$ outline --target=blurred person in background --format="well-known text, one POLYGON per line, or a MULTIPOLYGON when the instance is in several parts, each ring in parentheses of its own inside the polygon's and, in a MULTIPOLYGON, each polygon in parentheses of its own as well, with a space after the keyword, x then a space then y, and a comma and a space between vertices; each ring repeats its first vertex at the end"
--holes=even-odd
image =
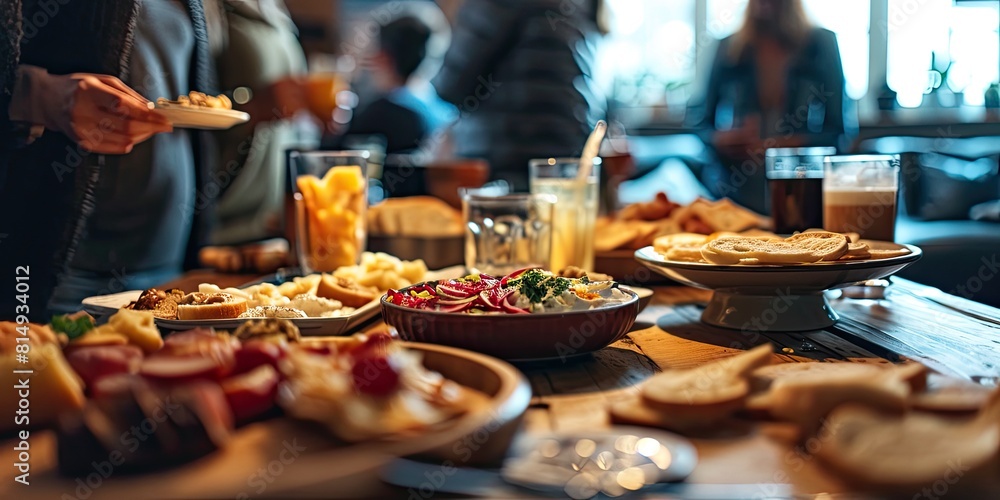
MULTIPOLYGON (((367 60, 370 79, 377 92, 377 97, 357 112, 344 132, 342 137, 380 135, 386 139, 386 154, 413 152, 421 143, 453 119, 454 110, 435 95, 417 94, 410 85, 411 78, 427 57, 427 47, 432 34, 431 28, 417 17, 406 15, 393 20, 380 27, 378 37, 378 50, 367 60)), ((335 149, 341 146, 338 138, 331 141, 324 141, 323 149, 335 149)))
POLYGON ((703 125, 707 145, 714 151, 717 161, 702 168, 701 180, 715 197, 728 197, 760 213, 767 213, 769 209, 765 194, 764 152, 770 147, 837 146, 845 131, 845 80, 836 35, 831 31, 813 26, 807 18, 801 0, 749 0, 741 28, 719 44, 705 89, 703 125))
POLYGON ((227 1, 220 30, 225 30, 224 46, 217 57, 219 84, 222 89, 245 87, 258 90, 248 104, 251 121, 217 133, 220 157, 217 176, 222 182, 211 238, 212 244, 231 245, 250 242, 281 235, 282 231, 286 173, 285 149, 304 146, 315 147, 319 140, 319 130, 306 120, 290 120, 297 112, 308 107, 304 90, 306 70, 305 54, 296 37, 296 29, 282 0, 227 1))
POLYGON ((465 0, 453 24, 452 41, 441 69, 432 82, 442 98, 458 107, 461 116, 450 131, 455 156, 487 159, 491 167, 491 178, 507 180, 515 190, 526 191, 528 187, 528 161, 533 158, 579 155, 593 125, 604 116, 605 100, 599 96, 591 76, 597 40, 603 32, 598 23, 602 9, 600 0, 569 2, 557 0, 528 0, 517 2, 498 0, 465 0))
MULTIPOLYGON (((226 57, 227 7, 222 0, 69 0, 56 3, 25 0, 0 2, 0 18, 6 27, 0 35, 0 211, 6 214, 0 222, 0 263, 30 269, 30 320, 44 323, 50 314, 79 310, 81 299, 93 295, 158 286, 197 264, 197 250, 208 241, 218 195, 230 182, 218 176, 219 154, 214 133, 174 128, 146 106, 158 97, 176 98, 193 90, 218 95, 217 59, 226 57)), ((259 121, 284 118, 283 113, 294 113, 296 105, 278 104, 279 95, 270 89, 257 89, 258 98, 245 108, 259 121)), ((1 296, 2 318, 15 312, 15 296, 1 296)), ((269 17, 265 2, 234 2, 269 17)))

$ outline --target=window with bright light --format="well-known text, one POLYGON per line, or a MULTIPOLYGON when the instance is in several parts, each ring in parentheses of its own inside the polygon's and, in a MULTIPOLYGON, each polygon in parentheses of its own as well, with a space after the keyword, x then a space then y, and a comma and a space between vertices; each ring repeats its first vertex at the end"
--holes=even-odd
POLYGON ((952 0, 889 0, 887 85, 897 93, 897 101, 904 107, 919 107, 924 101, 925 95, 935 90, 961 93, 963 102, 970 105, 983 105, 986 88, 1000 79, 1000 8, 995 1, 953 3, 952 0))
MULTIPOLYGON (((716 41, 735 32, 742 22, 747 0, 707 0, 707 17, 702 32, 708 36, 696 41, 695 0, 609 0, 608 5, 612 19, 611 32, 605 41, 605 57, 600 63, 600 73, 612 88, 615 99, 628 105, 682 104, 694 91, 689 85, 696 80, 696 57, 712 57, 712 47, 716 41)), ((844 69, 848 95, 858 100, 866 94, 868 86, 870 0, 803 0, 807 13, 816 24, 837 33, 844 69)))
POLYGON ((685 86, 695 79, 695 0, 613 0, 608 2, 612 22, 609 35, 605 40, 603 50, 605 55, 600 64, 600 73, 613 76, 613 94, 619 102, 634 105, 651 105, 664 104, 672 100, 686 101, 685 86))
MULTIPOLYGON (((901 106, 915 107, 927 102, 926 94, 934 92, 940 95, 955 93, 951 103, 982 106, 987 87, 1000 80, 1000 2, 993 0, 888 0, 887 27, 872 27, 871 0, 802 0, 809 18, 817 25, 837 33, 848 97, 864 99, 870 86, 869 77, 870 34, 873 29, 886 30, 887 48, 886 84, 895 92, 901 106)), ((626 105, 641 106, 681 104, 699 91, 690 85, 697 80, 696 69, 709 67, 701 58, 711 58, 715 42, 734 33, 742 22, 748 0, 608 0, 613 30, 606 39, 606 58, 600 63, 600 72, 617 101, 626 105), (696 1, 704 1, 706 12, 705 26, 695 27, 696 1)))

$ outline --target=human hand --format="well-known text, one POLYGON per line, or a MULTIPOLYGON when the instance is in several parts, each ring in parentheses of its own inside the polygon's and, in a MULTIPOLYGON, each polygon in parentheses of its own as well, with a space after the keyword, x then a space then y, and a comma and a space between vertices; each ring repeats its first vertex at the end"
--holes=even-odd
POLYGON ((148 100, 113 76, 83 73, 53 77, 62 80, 62 86, 74 89, 67 119, 56 120, 55 128, 64 133, 86 150, 104 154, 125 154, 130 152, 136 144, 143 142, 156 133, 173 131, 172 126, 166 118, 150 109, 148 100))
POLYGON ((726 156, 732 158, 737 158, 748 157, 761 142, 760 131, 760 119, 754 115, 747 116, 741 125, 735 128, 716 132, 713 136, 713 143, 717 151, 726 156))
POLYGON ((239 109, 251 115, 251 123, 255 123, 289 119, 302 110, 307 108, 304 80, 298 77, 286 76, 262 87, 249 89, 249 99, 237 103, 239 109))

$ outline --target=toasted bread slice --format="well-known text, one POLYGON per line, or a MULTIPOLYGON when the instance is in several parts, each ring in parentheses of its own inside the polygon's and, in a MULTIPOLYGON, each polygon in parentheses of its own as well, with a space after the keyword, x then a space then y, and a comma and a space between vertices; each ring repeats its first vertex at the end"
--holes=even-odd
POLYGON ((684 262, 706 262, 702 256, 701 247, 675 247, 670 249, 663 255, 666 260, 684 262))
POLYGON ((730 412, 740 408, 749 392, 748 376, 753 370, 769 364, 774 350, 769 343, 732 356, 688 370, 670 370, 654 376, 645 382, 642 389, 642 397, 646 404, 665 411, 693 413, 705 413, 730 412))
POLYGON ((1000 445, 1000 427, 993 425, 986 426, 919 412, 910 412, 902 416, 889 414, 860 405, 849 405, 838 408, 830 414, 826 426, 833 430, 814 454, 845 478, 866 488, 879 487, 898 491, 913 491, 942 479, 942 473, 961 464, 961 480, 950 486, 949 493, 960 498, 977 498, 975 485, 995 474, 997 450, 1000 445))
POLYGON ((863 260, 871 257, 870 248, 866 243, 850 243, 848 247, 848 251, 841 256, 839 260, 863 260))
POLYGON ((738 401, 730 408, 707 409, 703 408, 692 411, 664 411, 645 404, 641 398, 632 397, 614 402, 608 409, 613 422, 625 425, 636 425, 661 428, 681 432, 707 428, 727 418, 738 409, 742 402, 738 401))
POLYGON ((728 265, 739 264, 742 259, 757 259, 760 264, 794 264, 818 262, 823 258, 821 254, 783 242, 762 240, 753 238, 735 237, 723 237, 710 242, 703 247, 702 254, 705 259, 713 264, 728 265))
POLYGON ((752 376, 755 386, 769 386, 776 381, 793 379, 798 380, 837 380, 861 378, 876 378, 887 372, 887 369, 875 364, 855 363, 845 363, 801 362, 799 363, 787 363, 773 364, 761 367, 753 371, 752 376))
POLYGON ((236 318, 247 310, 247 301, 227 293, 216 293, 210 294, 196 292, 186 295, 177 305, 177 317, 181 320, 203 320, 236 318))
POLYGON ((848 252, 849 246, 849 240, 847 236, 839 233, 817 231, 797 234, 785 239, 785 242, 804 249, 812 251, 822 256, 821 260, 826 261, 831 261, 836 260, 848 252))
POLYGON ((369 231, 373 234, 396 236, 435 237, 463 234, 464 228, 461 213, 440 199, 428 196, 412 196, 414 197, 391 198, 368 209, 368 221, 369 231))
POLYGON ((594 248, 596 252, 605 252, 614 250, 624 247, 638 237, 640 232, 639 227, 631 223, 631 221, 611 220, 598 229, 595 229, 594 244, 594 248))
POLYGON ((708 236, 694 233, 678 233, 658 237, 653 241, 654 250, 661 254, 665 254, 671 249, 676 247, 691 248, 695 248, 700 249, 703 245, 709 241, 708 236))
POLYGON ((725 231, 736 232, 744 231, 761 225, 761 216, 736 204, 727 198, 712 203, 702 199, 697 200, 690 205, 691 211, 703 222, 715 232, 725 231))
POLYGON ((870 259, 884 259, 903 256, 911 253, 910 250, 904 247, 901 247, 897 249, 869 249, 870 259))
POLYGON ((902 413, 906 410, 909 393, 909 386, 901 380, 891 377, 878 377, 872 378, 858 375, 853 377, 831 378, 812 377, 788 378, 776 381, 768 391, 768 412, 772 417, 797 424, 806 436, 813 435, 822 424, 825 417, 838 406, 851 403, 859 404, 888 413, 902 413))
POLYGON ((658 374, 647 381, 642 387, 642 401, 652 408, 676 414, 725 416, 741 408, 750 391, 749 383, 744 379, 720 373, 715 374, 697 370, 672 370, 658 374))
POLYGON ((344 306, 358 308, 376 299, 378 295, 377 290, 369 287, 364 287, 353 281, 345 278, 340 278, 325 274, 319 284, 316 293, 318 297, 330 299, 341 302, 344 306))

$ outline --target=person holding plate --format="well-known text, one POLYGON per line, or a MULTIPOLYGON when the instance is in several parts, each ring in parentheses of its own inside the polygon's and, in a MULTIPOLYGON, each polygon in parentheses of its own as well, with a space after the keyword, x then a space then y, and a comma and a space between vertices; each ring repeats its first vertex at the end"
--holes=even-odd
MULTIPOLYGON (((84 297, 158 285, 178 275, 193 260, 208 234, 215 200, 224 187, 213 176, 218 159, 211 133, 177 129, 149 107, 151 98, 173 98, 194 91, 217 95, 215 60, 225 40, 224 0, 66 0, 62 1, 18 0, 0 3, 0 17, 6 27, 0 40, 0 209, 5 215, 0 225, 0 260, 10 273, 16 265, 30 268, 30 291, 25 300, 31 322, 46 322, 50 314, 78 310, 84 297)), ((0 318, 11 317, 18 304, 13 293, 0 294, 0 318)), ((273 1, 250 2, 262 9, 273 1)))

